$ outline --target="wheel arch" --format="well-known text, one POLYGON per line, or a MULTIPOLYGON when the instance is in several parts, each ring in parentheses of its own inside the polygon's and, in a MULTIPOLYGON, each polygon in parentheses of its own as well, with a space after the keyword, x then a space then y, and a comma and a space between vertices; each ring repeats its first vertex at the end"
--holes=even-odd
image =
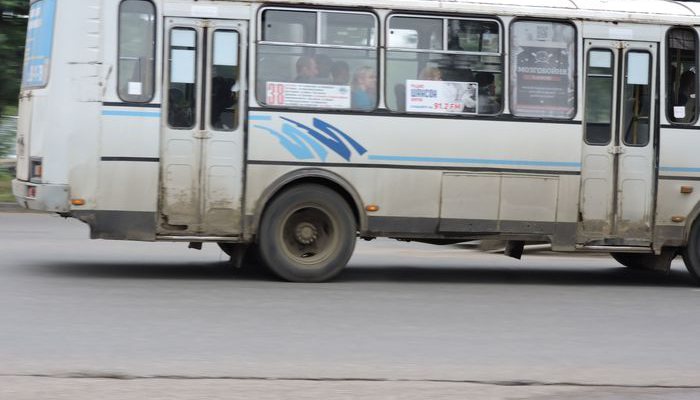
POLYGON ((683 237, 683 245, 687 245, 688 241, 689 241, 692 228, 695 223, 698 222, 700 223, 700 202, 698 202, 691 211, 688 215, 684 228, 683 237))
POLYGON ((257 236, 261 219, 271 200, 288 188, 298 185, 312 183, 319 184, 335 191, 345 200, 352 211, 356 221, 358 232, 366 231, 367 227, 367 216, 364 210, 363 203, 361 197, 348 181, 333 172, 321 169, 313 168, 305 168, 287 173, 276 180, 265 189, 256 203, 255 211, 249 228, 251 234, 257 236))

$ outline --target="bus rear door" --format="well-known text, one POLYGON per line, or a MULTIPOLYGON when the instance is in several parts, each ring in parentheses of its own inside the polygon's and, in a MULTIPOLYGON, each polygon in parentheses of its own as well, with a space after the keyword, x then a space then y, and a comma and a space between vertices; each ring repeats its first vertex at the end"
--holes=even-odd
POLYGON ((584 136, 579 216, 578 243, 588 245, 631 246, 647 247, 651 244, 655 193, 656 160, 655 141, 657 82, 657 44, 648 42, 597 40, 586 40, 585 44, 585 97, 584 136))
POLYGON ((159 235, 228 237, 240 235, 242 228, 242 204, 244 141, 244 83, 246 59, 247 21, 176 18, 165 18, 164 100, 161 145, 161 157, 159 235))

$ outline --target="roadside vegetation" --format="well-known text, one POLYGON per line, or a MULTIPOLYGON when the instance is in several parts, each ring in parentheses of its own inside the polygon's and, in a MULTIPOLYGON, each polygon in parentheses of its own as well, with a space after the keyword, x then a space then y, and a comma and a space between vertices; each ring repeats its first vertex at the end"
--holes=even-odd
POLYGON ((11 185, 12 175, 6 169, 0 168, 0 202, 13 202, 16 200, 12 194, 11 189, 11 185))
POLYGON ((15 200, 11 193, 11 182, 13 175, 9 168, 14 164, 15 140, 15 134, 16 122, 2 116, 9 117, 17 115, 17 102, 22 70, 22 61, 24 50, 26 26, 30 0, 0 0, 0 202, 14 202, 15 200))
POLYGON ((15 200, 11 193, 11 179, 14 174, 11 170, 14 166, 15 160, 14 156, 15 150, 16 124, 16 118, 0 117, 0 202, 14 202, 15 200))
POLYGON ((24 52, 25 36, 27 20, 26 16, 29 10, 29 0, 0 0, 0 115, 16 115, 14 107, 17 102, 22 70, 22 60, 24 52))

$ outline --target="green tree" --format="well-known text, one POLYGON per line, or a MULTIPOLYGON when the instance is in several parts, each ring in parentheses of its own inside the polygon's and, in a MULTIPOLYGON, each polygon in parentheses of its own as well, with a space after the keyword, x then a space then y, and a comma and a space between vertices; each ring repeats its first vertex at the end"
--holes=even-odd
POLYGON ((0 0, 0 115, 2 115, 8 106, 15 106, 17 102, 21 79, 27 19, 26 17, 29 10, 29 0, 0 0))
POLYGON ((10 119, 2 119, 2 115, 6 112, 8 108, 16 106, 20 87, 27 20, 27 16, 29 9, 29 0, 0 0, 0 159, 6 156, 11 150, 15 137, 14 125, 10 119))

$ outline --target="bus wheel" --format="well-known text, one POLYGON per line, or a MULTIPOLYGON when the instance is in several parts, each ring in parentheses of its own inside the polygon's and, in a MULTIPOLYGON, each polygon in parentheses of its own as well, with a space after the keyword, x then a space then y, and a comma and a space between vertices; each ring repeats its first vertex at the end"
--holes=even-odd
POLYGON ((677 254, 677 249, 673 248, 664 248, 661 254, 657 255, 653 254, 621 253, 611 253, 612 257, 621 264, 629 268, 639 270, 650 270, 666 272, 670 270, 671 263, 677 254))
POLYGON ((228 255, 237 267, 243 269, 252 269, 261 264, 258 247, 256 243, 247 244, 227 243, 219 242, 218 245, 223 252, 228 255))
POLYGON ((696 221, 692 227, 687 245, 682 252, 682 256, 687 269, 695 280, 700 284, 700 221, 696 221))
POLYGON ((331 279, 343 269, 353 252, 356 240, 356 227, 353 213, 343 198, 335 192, 321 185, 305 184, 284 191, 271 202, 263 215, 259 231, 259 245, 260 255, 265 265, 280 278, 295 282, 319 282, 331 279))

